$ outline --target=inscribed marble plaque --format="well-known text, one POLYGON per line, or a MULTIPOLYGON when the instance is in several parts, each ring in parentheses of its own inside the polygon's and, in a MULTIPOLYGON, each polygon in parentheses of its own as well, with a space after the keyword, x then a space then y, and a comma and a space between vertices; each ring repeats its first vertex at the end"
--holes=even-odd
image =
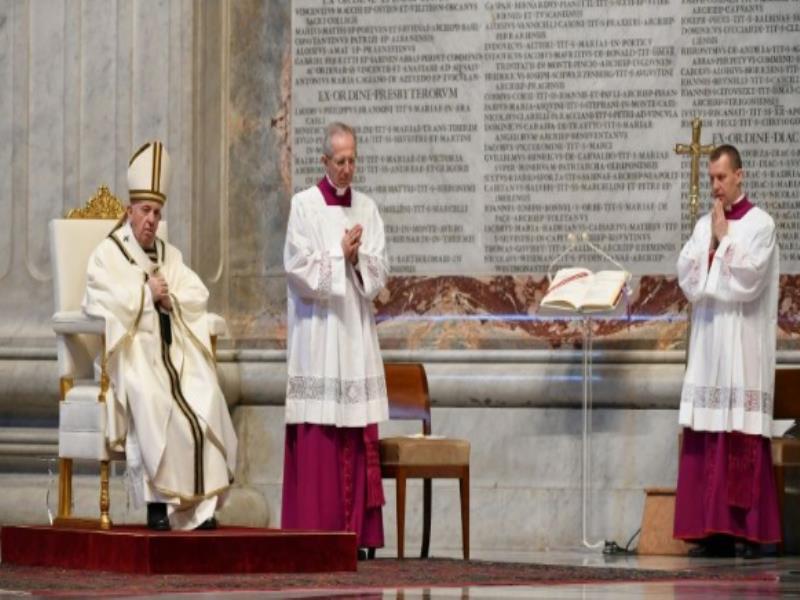
MULTIPOLYGON (((800 237, 796 215, 800 200, 800 48, 800 3, 766 0, 518 0, 498 1, 418 0, 297 0, 293 1, 293 187, 298 190, 314 183, 319 176, 320 134, 325 123, 340 119, 354 124, 360 133, 357 186, 377 199, 384 217, 394 275, 543 273, 564 247, 569 232, 588 232, 592 240, 636 274, 672 274, 682 240, 687 237, 688 159, 673 154, 675 142, 689 142, 692 117, 704 119, 703 143, 735 143, 743 152, 750 196, 777 218, 785 273, 799 271, 800 237)), ((579 251, 564 260, 598 269, 605 262, 590 252, 579 251)), ((703 212, 709 205, 703 164, 703 212)))

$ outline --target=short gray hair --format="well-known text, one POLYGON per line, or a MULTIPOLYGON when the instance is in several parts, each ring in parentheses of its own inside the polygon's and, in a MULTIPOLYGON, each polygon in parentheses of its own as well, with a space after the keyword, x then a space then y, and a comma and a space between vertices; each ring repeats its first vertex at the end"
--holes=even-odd
POLYGON ((326 126, 322 144, 322 150, 324 155, 329 157, 333 154, 332 143, 332 138, 340 134, 350 134, 357 146, 357 137, 354 128, 342 122, 331 122, 326 126))

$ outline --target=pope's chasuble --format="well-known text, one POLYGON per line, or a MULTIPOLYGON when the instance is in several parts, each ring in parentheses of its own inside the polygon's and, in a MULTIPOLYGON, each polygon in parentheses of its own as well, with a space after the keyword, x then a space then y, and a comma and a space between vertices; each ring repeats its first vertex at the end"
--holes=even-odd
POLYGON ((382 360, 378 343, 372 301, 386 283, 388 272, 383 223, 374 202, 367 196, 354 190, 350 191, 350 202, 331 196, 330 183, 324 178, 320 184, 300 192, 292 198, 284 254, 284 265, 287 275, 288 314, 287 348, 288 380, 285 415, 287 424, 310 423, 343 427, 361 427, 388 419, 388 406, 382 360), (345 259, 341 245, 344 232, 358 224, 363 227, 358 262, 355 266, 345 259))
POLYGON ((742 198, 728 212, 728 233, 714 250, 711 246, 711 214, 706 214, 698 221, 691 237, 682 249, 677 266, 679 285, 692 305, 692 322, 689 359, 682 390, 679 423, 696 431, 730 432, 734 431, 770 437, 772 419, 778 296, 779 255, 774 221, 766 212, 742 198))
POLYGON ((208 330, 206 310, 208 291, 195 273, 185 266, 179 249, 157 238, 150 255, 141 248, 127 223, 114 231, 95 249, 89 261, 83 309, 86 314, 104 318, 107 367, 113 389, 107 401, 109 444, 116 449, 125 451, 134 502, 167 502, 171 526, 176 529, 192 529, 211 516, 232 481, 235 465, 237 441, 226 403, 218 383, 208 330), (167 280, 173 308, 169 313, 154 305, 147 279, 157 272, 167 280))

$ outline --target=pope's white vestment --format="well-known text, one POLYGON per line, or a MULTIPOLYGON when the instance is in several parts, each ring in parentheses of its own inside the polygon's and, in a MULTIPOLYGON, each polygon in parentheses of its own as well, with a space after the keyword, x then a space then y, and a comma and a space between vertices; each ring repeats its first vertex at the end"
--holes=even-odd
POLYGON ((728 233, 711 256, 709 251, 712 232, 710 214, 704 215, 697 223, 692 236, 681 251, 677 267, 679 284, 687 298, 693 304, 689 361, 682 390, 679 423, 696 431, 725 432, 735 431, 770 437, 772 418, 778 298, 779 255, 774 220, 760 208, 752 207, 740 220, 728 220, 728 233))
POLYGON ((83 309, 86 314, 104 318, 107 367, 113 387, 108 399, 108 434, 110 446, 125 451, 135 502, 167 502, 171 527, 175 529, 192 529, 211 517, 232 482, 236 459, 237 441, 225 400, 218 383, 208 330, 206 308, 208 292, 198 276, 183 263, 180 251, 162 240, 156 239, 156 263, 152 260, 138 244, 128 223, 113 232, 95 249, 89 261, 83 309), (166 278, 173 308, 169 314, 154 306, 147 278, 157 272, 166 278))
POLYGON ((287 344, 288 379, 285 415, 287 424, 307 423, 345 427, 362 427, 388 419, 388 402, 372 302, 386 282, 388 273, 383 223, 374 202, 368 196, 353 190, 351 206, 327 206, 319 187, 315 186, 298 193, 292 198, 284 255, 288 293, 288 321, 287 344), (363 230, 357 268, 345 259, 341 245, 344 230, 362 224, 363 230))

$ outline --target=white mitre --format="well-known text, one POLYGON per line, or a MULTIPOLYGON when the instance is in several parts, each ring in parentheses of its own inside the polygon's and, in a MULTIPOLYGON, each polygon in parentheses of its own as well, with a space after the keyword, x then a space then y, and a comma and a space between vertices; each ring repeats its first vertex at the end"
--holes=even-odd
POLYGON ((144 145, 134 154, 130 161, 127 176, 130 202, 145 200, 155 201, 164 204, 166 200, 166 190, 169 184, 170 168, 170 159, 161 142, 155 141, 144 145))

